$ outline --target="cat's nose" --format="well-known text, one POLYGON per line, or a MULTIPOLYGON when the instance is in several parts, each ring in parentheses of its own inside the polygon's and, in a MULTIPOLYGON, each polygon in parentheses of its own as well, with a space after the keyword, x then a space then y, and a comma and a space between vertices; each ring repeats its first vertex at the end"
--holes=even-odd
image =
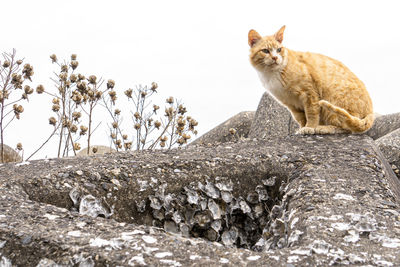
POLYGON ((278 57, 276 56, 272 56, 272 59, 275 61, 277 61, 278 57))

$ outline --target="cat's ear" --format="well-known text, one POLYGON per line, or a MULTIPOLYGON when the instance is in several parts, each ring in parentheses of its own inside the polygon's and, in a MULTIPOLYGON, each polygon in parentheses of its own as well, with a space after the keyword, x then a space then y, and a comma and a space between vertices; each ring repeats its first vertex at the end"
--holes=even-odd
POLYGON ((282 43, 283 39, 283 35, 285 28, 285 26, 282 26, 277 33, 275 33, 274 37, 276 40, 277 41, 280 43, 282 43))
POLYGON ((261 39, 262 38, 257 32, 257 31, 253 30, 253 29, 249 31, 248 36, 248 42, 251 48, 252 47, 253 47, 255 43, 261 39))

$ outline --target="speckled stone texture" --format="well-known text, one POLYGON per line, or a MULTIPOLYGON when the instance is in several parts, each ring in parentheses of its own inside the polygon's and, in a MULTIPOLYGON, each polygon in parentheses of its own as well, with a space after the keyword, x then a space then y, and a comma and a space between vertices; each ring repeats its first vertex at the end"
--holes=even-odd
POLYGON ((376 117, 373 125, 370 130, 369 130, 365 133, 375 140, 384 136, 395 130, 400 128, 400 113, 392 113, 394 114, 383 115, 376 117))
POLYGON ((247 139, 251 125, 254 119, 255 113, 254 111, 245 111, 239 113, 222 123, 203 135, 192 142, 191 145, 200 145, 215 144, 227 142, 232 141, 237 141, 246 137, 247 139), (234 129, 234 133, 230 133, 230 129, 234 129))
POLYGON ((334 136, 293 136, 228 143, 213 147, 193 146, 186 149, 135 153, 116 153, 89 157, 42 160, 16 164, 4 164, 0 166, 0 263, 24 266, 142 266, 319 266, 341 265, 400 266, 400 211, 399 207, 400 187, 398 180, 372 139, 364 135, 338 135, 334 136))
MULTIPOLYGON (((9 146, 4 144, 4 148, 3 146, 4 152, 4 163, 13 162, 18 162, 22 161, 22 159, 20 155, 13 149, 9 146)), ((1 162, 1 155, 0 157, 0 164, 1 162)), ((1 147, 0 149, 0 154, 1 152, 1 147)))
POLYGON ((295 133, 299 127, 296 121, 293 119, 291 114, 287 108, 282 105, 276 100, 267 92, 265 92, 262 97, 260 101, 256 112, 255 117, 252 123, 249 134, 249 138, 267 138, 275 136, 283 136, 295 133))
POLYGON ((400 170, 399 172, 400 164, 400 129, 391 132, 377 139, 376 142, 379 147, 391 166, 394 171, 399 178, 400 176, 400 170))

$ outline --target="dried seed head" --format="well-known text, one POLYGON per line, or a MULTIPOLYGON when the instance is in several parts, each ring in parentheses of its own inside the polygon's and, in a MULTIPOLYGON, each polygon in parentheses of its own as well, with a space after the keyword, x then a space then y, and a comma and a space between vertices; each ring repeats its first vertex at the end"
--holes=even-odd
POLYGON ((57 61, 57 56, 55 54, 51 54, 53 55, 50 55, 50 57, 52 61, 52 63, 58 62, 57 61))
POLYGON ((38 94, 42 94, 45 90, 43 85, 38 85, 36 89, 36 91, 38 94))
POLYGON ((139 112, 135 112, 134 115, 135 119, 138 120, 142 117, 141 116, 139 112))
POLYGON ((66 81, 68 77, 68 74, 64 72, 61 72, 59 75, 60 81, 66 81))
POLYGON ((95 97, 96 99, 100 99, 102 95, 102 92, 100 91, 96 91, 95 97))
POLYGON ((74 121, 78 121, 81 116, 81 113, 76 111, 72 113, 72 118, 73 116, 74 121))
POLYGON ((115 81, 110 79, 109 81, 108 79, 107 85, 107 89, 113 89, 115 85, 115 81))
POLYGON ((30 64, 25 64, 23 69, 22 72, 24 74, 24 78, 27 79, 31 80, 31 75, 32 77, 34 73, 33 68, 30 64))
POLYGON ((53 98, 52 103, 55 104, 59 104, 59 98, 53 98))
POLYGON ((92 150, 92 151, 94 154, 97 153, 98 150, 97 147, 93 147, 92 150))
POLYGON ((72 54, 71 56, 71 60, 76 60, 77 56, 76 54, 72 54))
POLYGON ((49 123, 50 125, 54 125, 55 126, 57 122, 57 121, 54 117, 50 117, 49 119, 49 123))
POLYGON ((141 97, 144 98, 146 97, 147 93, 146 91, 141 91, 141 97))
POLYGON ((25 85, 24 88, 24 92, 28 95, 33 93, 34 91, 29 85, 25 85))
POLYGON ((163 115, 169 118, 169 120, 171 120, 174 114, 174 109, 171 107, 165 109, 165 115, 163 115))
POLYGON ((21 143, 17 143, 16 149, 20 151, 23 149, 22 144, 21 143))
POLYGON ((76 133, 78 129, 78 127, 74 124, 72 124, 71 128, 70 126, 70 130, 72 133, 76 133))
POLYGON ((113 122, 112 125, 112 126, 114 129, 118 128, 118 123, 117 122, 113 122))
POLYGON ((80 135, 85 135, 88 129, 88 128, 82 125, 80 127, 80 135))
POLYGON ((124 134, 123 136, 122 134, 123 140, 127 140, 128 136, 129 135, 124 134))
POLYGON ((10 62, 6 60, 7 61, 4 61, 2 66, 5 68, 8 68, 10 66, 10 62))
POLYGON ((131 149, 132 143, 133 142, 128 142, 124 143, 124 146, 126 150, 127 150, 131 149))
POLYGON ((78 74, 78 80, 80 81, 85 79, 85 76, 81 74, 78 74))
POLYGON ((70 81, 73 83, 75 83, 78 79, 77 75, 73 74, 71 74, 70 77, 70 81))
POLYGON ((73 59, 70 63, 71 68, 74 70, 78 67, 79 64, 78 61, 74 60, 73 59))
POLYGON ((131 89, 129 89, 124 92, 125 94, 128 98, 132 98, 132 96, 133 90, 131 89))
POLYGON ((134 123, 134 128, 137 130, 141 128, 141 124, 140 123, 136 123, 135 125, 134 123))
POLYGON ((156 112, 160 107, 157 105, 153 105, 153 112, 156 113, 156 112))
POLYGON ((164 148, 166 145, 166 143, 162 141, 161 143, 160 141, 160 147, 164 148))
POLYGON ((170 97, 166 99, 166 102, 169 104, 173 104, 174 103, 174 99, 171 95, 170 97))
POLYGON ((151 87, 151 89, 154 93, 158 87, 158 84, 156 82, 152 82, 151 87))
POLYGON ((154 119, 150 118, 148 119, 147 120, 148 126, 151 127, 152 125, 153 120, 154 119))
POLYGON ((86 92, 87 88, 87 85, 85 81, 79 81, 76 85, 79 91, 82 93, 86 92))
POLYGON ((232 128, 231 129, 230 127, 229 132, 231 135, 235 135, 237 131, 236 129, 232 128))
POLYGON ((90 75, 88 79, 89 83, 94 84, 96 84, 97 77, 94 75, 90 75))
POLYGON ((23 60, 18 60, 15 62, 19 65, 21 65, 23 62, 23 60))
POLYGON ((119 146, 121 144, 121 140, 119 139, 114 142, 119 146))
POLYGON ((116 91, 112 90, 108 92, 109 96, 111 97, 115 97, 116 95, 116 91))
POLYGON ((157 120, 158 121, 155 121, 154 125, 158 130, 160 128, 161 124, 161 122, 157 120))
POLYGON ((182 145, 186 143, 186 140, 182 137, 177 140, 177 141, 179 145, 182 145))
POLYGON ((120 109, 115 109, 114 112, 115 115, 120 115, 121 111, 120 109))
POLYGON ((116 139, 117 137, 115 133, 113 133, 110 135, 112 139, 116 139))
POLYGON ((75 143, 74 142, 73 147, 75 151, 78 151, 82 148, 81 147, 79 143, 75 143))
POLYGON ((166 142, 168 139, 168 137, 164 135, 164 136, 159 139, 163 142, 166 142))
POLYGON ((68 70, 68 66, 64 64, 62 65, 61 66, 61 72, 66 72, 67 74, 68 70))
POLYGON ((184 105, 179 105, 178 109, 178 113, 182 115, 183 115, 187 112, 186 107, 182 106, 184 105))

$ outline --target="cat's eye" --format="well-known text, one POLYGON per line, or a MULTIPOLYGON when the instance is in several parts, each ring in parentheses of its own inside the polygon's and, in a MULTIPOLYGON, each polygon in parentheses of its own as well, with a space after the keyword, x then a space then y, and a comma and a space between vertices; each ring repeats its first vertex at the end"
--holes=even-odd
POLYGON ((278 48, 277 51, 279 54, 281 52, 281 48, 278 48))
POLYGON ((269 49, 262 49, 261 51, 267 54, 270 53, 269 49))

